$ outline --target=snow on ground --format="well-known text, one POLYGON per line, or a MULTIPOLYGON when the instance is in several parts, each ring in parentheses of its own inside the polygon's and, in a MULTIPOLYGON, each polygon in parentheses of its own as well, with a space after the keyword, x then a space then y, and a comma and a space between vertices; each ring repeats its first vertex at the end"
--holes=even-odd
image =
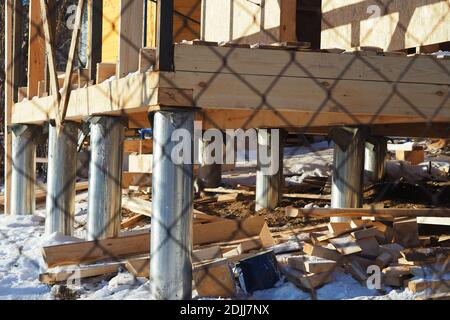
POLYGON ((43 242, 43 234, 44 230, 43 219, 37 216, 10 216, 0 215, 0 299, 47 299, 49 290, 48 287, 39 283, 38 276, 43 263, 39 245, 43 242))
MULTIPOLYGON (((300 184, 305 177, 312 176, 325 177, 331 175, 333 156, 333 149, 329 146, 327 141, 323 141, 318 143, 313 144, 309 147, 288 147, 284 148, 284 152, 283 171, 285 175, 295 175, 290 177, 286 177, 286 184, 300 184)), ((250 167, 248 172, 236 175, 237 171, 223 177, 222 182, 229 184, 240 184, 247 185, 256 184, 256 152, 252 149, 248 154, 248 160, 244 165, 244 153, 237 153, 237 167, 250 167)))
MULTIPOLYGON (((288 147, 284 148, 283 173, 288 176, 285 179, 287 186, 301 184, 306 177, 328 177, 332 175, 333 161, 333 143, 328 144, 327 140, 321 142, 315 143, 308 147, 288 147)), ((423 180, 447 181, 450 168, 450 157, 446 156, 441 156, 437 157, 426 157, 424 162, 417 165, 413 165, 407 162, 394 160, 387 161, 386 172, 386 178, 398 181, 402 177, 408 182, 413 184, 423 180), (429 164, 431 160, 431 172, 429 172, 429 164)), ((244 165, 244 153, 238 153, 238 162, 237 167, 244 166, 248 168, 248 171, 236 170, 232 171, 224 175, 222 181, 227 184, 235 185, 239 184, 244 185, 256 185, 256 152, 251 150, 248 155, 250 159, 244 165)))
MULTIPOLYGON (((64 243, 81 240, 77 238, 62 236, 56 233, 51 235, 44 235, 44 219, 38 215, 32 216, 10 216, 0 215, 0 299, 55 299, 54 294, 58 286, 53 287, 42 284, 37 280, 40 273, 46 270, 41 253, 41 247, 45 245, 64 243)), ((79 287, 75 287, 79 299, 150 299, 150 282, 143 278, 136 278, 125 270, 120 270, 118 275, 95 280, 82 279, 79 287)), ((402 290, 386 289, 386 294, 382 294, 375 290, 371 290, 362 286, 349 275, 337 270, 333 275, 333 280, 317 290, 317 299, 413 299, 414 295, 407 289, 402 290)), ((299 289, 289 282, 282 281, 274 288, 255 292, 248 299, 311 299, 310 294, 299 289)))

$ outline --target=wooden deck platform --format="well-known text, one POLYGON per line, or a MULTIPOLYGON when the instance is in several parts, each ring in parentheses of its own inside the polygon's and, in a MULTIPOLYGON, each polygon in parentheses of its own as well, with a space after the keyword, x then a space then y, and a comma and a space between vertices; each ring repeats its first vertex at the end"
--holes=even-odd
MULTIPOLYGON (((197 108, 199 112, 198 118, 204 120, 204 128, 214 127, 219 128, 282 127, 314 132, 335 125, 438 123, 439 131, 429 136, 448 135, 447 125, 450 121, 450 60, 424 55, 410 57, 388 54, 378 55, 367 52, 343 53, 332 53, 271 48, 245 48, 198 45, 176 44, 174 58, 175 72, 146 72, 72 91, 70 98, 66 119, 78 121, 87 116, 102 114, 126 115, 131 127, 148 127, 148 122, 146 114, 152 108, 160 106, 197 108)), ((55 97, 42 97, 15 103, 12 114, 12 123, 42 123, 53 118, 55 97)), ((406 125, 398 127, 408 130, 406 125)), ((400 128, 396 133, 403 133, 400 128)))

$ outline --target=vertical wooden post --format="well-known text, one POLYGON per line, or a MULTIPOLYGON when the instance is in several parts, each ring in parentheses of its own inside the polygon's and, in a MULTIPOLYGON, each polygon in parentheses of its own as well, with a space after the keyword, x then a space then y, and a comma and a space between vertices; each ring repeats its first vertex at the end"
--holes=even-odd
POLYGON ((157 36, 156 43, 157 47, 156 54, 156 69, 162 71, 174 71, 174 65, 173 28, 173 20, 174 0, 165 0, 163 1, 157 1, 157 36))
POLYGON ((23 8, 21 0, 15 0, 14 3, 13 29, 14 38, 13 45, 13 85, 14 83, 13 92, 13 101, 17 103, 19 87, 24 85, 23 64, 22 44, 23 32, 23 8))
POLYGON ((89 5, 90 36, 89 37, 89 56, 88 65, 90 80, 95 80, 97 69, 97 63, 101 63, 102 47, 102 30, 103 8, 103 1, 94 0, 90 0, 89 5))
MULTIPOLYGON (((47 11, 49 12, 50 26, 52 26, 51 31, 50 29, 52 39, 56 38, 56 16, 57 0, 46 0, 47 6, 47 11)), ((45 79, 44 83, 45 85, 44 92, 47 92, 50 96, 51 92, 51 81, 50 68, 48 59, 43 59, 45 60, 44 73, 44 79, 45 79)), ((41 16, 42 27, 44 22, 41 16)), ((40 7, 42 4, 42 2, 40 2, 40 7)), ((42 13, 42 7, 41 9, 41 15, 42 13)), ((45 44, 45 40, 44 38, 44 42, 45 44)), ((46 52, 47 48, 45 48, 46 52)), ((45 32, 44 35, 45 37, 45 32)))
POLYGON ((39 0, 30 0, 29 7, 29 36, 28 59, 28 82, 27 97, 30 99, 39 94, 39 81, 44 80, 45 78, 45 52, 44 48, 45 42, 44 36, 42 28, 41 12, 39 0))
MULTIPOLYGON (((72 77, 73 71, 73 65, 75 57, 79 34, 80 34, 82 17, 85 0, 79 0, 78 5, 76 11, 75 23, 74 28, 72 32, 71 45, 70 43, 69 53, 67 61, 64 81, 60 104, 57 111, 60 115, 60 121, 63 122, 66 115, 71 89, 71 85, 70 81, 72 77)), ((58 116, 55 115, 58 125, 58 116)), ((57 128, 57 132, 59 132, 59 128, 57 128)))
POLYGON ((11 121, 11 114, 13 102, 13 41, 14 37, 13 28, 14 0, 6 0, 5 17, 4 16, 5 26, 5 95, 4 118, 4 140, 5 152, 4 165, 5 187, 5 192, 4 213, 10 213, 11 179, 11 173, 12 169, 11 160, 11 154, 12 150, 11 145, 12 140, 10 131, 8 133, 8 126, 11 121))
MULTIPOLYGON (((117 75, 119 79, 127 75, 131 72, 137 71, 139 67, 139 54, 143 44, 143 0, 121 0, 121 4, 119 38, 119 55, 117 67, 117 75)), ((167 2, 166 0, 161 2, 167 2)))

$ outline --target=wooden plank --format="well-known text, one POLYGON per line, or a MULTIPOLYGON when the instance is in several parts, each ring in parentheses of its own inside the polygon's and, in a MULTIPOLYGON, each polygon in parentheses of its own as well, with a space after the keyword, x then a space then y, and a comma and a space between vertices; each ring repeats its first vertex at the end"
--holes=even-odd
POLYGON ((335 269, 337 265, 335 261, 321 258, 317 257, 313 257, 304 255, 297 256, 292 256, 287 259, 288 264, 293 268, 304 272, 311 273, 315 273, 330 272, 335 269))
POLYGON ((450 41, 450 26, 447 22, 450 15, 450 7, 448 1, 438 1, 412 0, 408 1, 396 0, 379 0, 371 6, 367 1, 344 0, 340 1, 324 0, 322 4, 322 23, 321 46, 325 48, 330 47, 337 47, 347 49, 359 46, 375 46, 380 47, 387 51, 392 51, 438 43, 450 41), (430 21, 425 25, 423 21, 430 21))
POLYGON ((240 255, 246 253, 250 251, 259 249, 262 247, 261 240, 259 239, 250 239, 239 244, 236 249, 238 254, 240 255))
POLYGON ((287 111, 338 112, 376 114, 383 105, 382 115, 405 116, 421 116, 422 119, 433 116, 435 121, 450 121, 450 102, 446 97, 450 92, 449 85, 405 83, 392 83, 380 81, 348 80, 317 78, 313 80, 309 78, 281 76, 238 75, 227 73, 216 74, 195 72, 177 71, 176 73, 168 74, 161 78, 160 85, 165 87, 169 85, 180 88, 189 88, 193 89, 194 106, 200 108, 210 108, 229 109, 245 107, 252 110, 272 108, 287 111), (230 95, 223 88, 232 86, 234 94, 230 95), (386 100, 386 95, 392 94, 392 99, 386 100))
POLYGON ((293 283, 298 287, 302 289, 307 289, 311 290, 315 288, 319 287, 331 281, 332 279, 331 272, 320 273, 316 274, 306 274, 298 270, 296 270, 289 266, 281 264, 280 267, 280 271, 285 275, 287 279, 293 283))
MULTIPOLYGON (((62 89, 61 99, 59 107, 61 122, 64 122, 67 111, 71 90, 71 80, 73 72, 73 66, 77 47, 78 43, 78 38, 80 33, 81 27, 81 23, 82 15, 85 3, 85 0, 79 0, 76 11, 75 18, 74 28, 72 32, 72 36, 69 51, 66 67, 64 82, 62 89)), ((57 130, 59 130, 58 125, 57 126, 57 130)), ((81 79, 78 77, 79 81, 81 79)), ((58 115, 56 118, 58 119, 58 115)))
POLYGON ((410 261, 434 261, 438 260, 443 257, 444 259, 450 256, 450 247, 429 247, 425 248, 411 248, 402 250, 400 253, 403 258, 410 261))
POLYGON ((340 261, 343 257, 343 256, 335 250, 327 248, 328 247, 317 246, 307 243, 304 244, 303 251, 310 256, 314 256, 329 260, 336 261, 340 261))
POLYGON ((53 272, 52 271, 39 274, 39 282, 51 285, 71 279, 81 279, 103 275, 113 273, 117 273, 119 268, 124 266, 124 262, 114 262, 110 263, 95 265, 81 266, 65 268, 61 270, 53 272))
MULTIPOLYGON (((81 120, 81 117, 98 114, 117 114, 124 115, 141 111, 148 111, 148 106, 157 105, 160 101, 168 104, 174 104, 178 100, 181 105, 185 106, 190 103, 186 101, 185 97, 189 95, 189 91, 167 89, 163 88, 157 88, 159 80, 159 73, 152 73, 148 74, 141 74, 131 77, 116 80, 75 90, 71 93, 66 120, 81 120)), ((56 103, 54 96, 51 96, 15 104, 12 116, 13 123, 42 123, 54 118, 54 107, 56 103)))
POLYGON ((124 153, 133 153, 148 154, 152 153, 153 149, 153 139, 146 139, 142 140, 124 140, 124 153))
POLYGON ((289 207, 289 210, 296 210, 299 216, 324 217, 331 217, 336 216, 353 218, 360 217, 383 217, 387 218, 398 217, 450 217, 450 210, 445 208, 405 209, 407 208, 382 208, 378 209, 364 208, 309 208, 311 209, 289 207))
POLYGON ((195 71, 205 73, 213 73, 222 68, 221 73, 230 73, 246 75, 282 76, 304 78, 350 80, 404 83, 450 84, 448 73, 450 72, 450 61, 427 58, 416 58, 412 64, 410 57, 365 56, 356 58, 351 54, 338 54, 318 52, 302 52, 282 50, 273 50, 240 48, 218 47, 198 46, 178 44, 175 48, 174 58, 177 71, 195 71), (223 67, 223 57, 226 57, 227 65, 223 67))
MULTIPOLYGON (((47 193, 46 189, 46 185, 36 185, 35 196, 36 201, 39 202, 45 201, 47 193)), ((84 181, 80 182, 78 182, 77 181, 75 189, 77 193, 78 192, 83 191, 88 189, 88 181, 84 181)), ((0 195, 0 204, 4 204, 6 199, 4 195, 0 195)))
POLYGON ((229 194, 222 194, 217 196, 216 201, 217 203, 221 203, 234 202, 238 200, 239 194, 240 193, 231 194, 231 193, 229 194))
POLYGON ((150 259, 146 257, 147 258, 142 258, 130 259, 126 262, 125 266, 127 270, 135 276, 138 277, 142 277, 149 278, 150 276, 150 259))
POLYGON ((152 173, 153 158, 153 154, 129 154, 128 157, 128 172, 148 173, 152 173))
MULTIPOLYGON (((142 258, 130 259, 126 262, 125 266, 130 273, 137 277, 141 277, 150 278, 150 260, 147 256, 142 258)), ((209 260, 213 259, 222 258, 221 251, 220 253, 220 248, 216 246, 216 247, 207 248, 199 250, 193 250, 193 263, 196 264, 200 262, 209 260)))
POLYGON ((404 247, 396 243, 389 243, 391 244, 380 245, 380 252, 384 253, 385 252, 390 254, 393 258, 393 260, 396 260, 401 257, 400 251, 401 252, 404 248, 404 247))
POLYGON ((233 297, 236 293, 236 287, 234 279, 234 275, 227 259, 221 259, 211 262, 207 262, 196 265, 193 274, 193 279, 195 283, 195 287, 200 297, 220 297, 224 298, 229 297, 233 297))
POLYGON ((398 221, 394 221, 393 226, 393 241, 405 247, 415 247, 419 245, 419 241, 418 226, 417 221, 414 217, 413 219, 403 219, 398 221))
POLYGON ((450 226, 450 218, 429 217, 418 217, 417 219, 417 223, 420 224, 443 225, 450 226))
MULTIPOLYGON (((178 71, 174 73, 163 73, 164 80, 159 81, 155 73, 139 75, 121 80, 126 80, 121 87, 122 104, 116 106, 116 98, 119 93, 112 90, 118 82, 114 82, 79 90, 73 91, 74 95, 83 96, 78 105, 74 107, 74 118, 96 113, 132 112, 144 112, 148 110, 139 109, 142 105, 140 94, 154 101, 145 105, 193 106, 191 90, 197 107, 225 109, 234 108, 239 109, 245 107, 251 109, 272 106, 278 111, 294 111, 309 114, 314 121, 322 124, 353 123, 357 120, 348 115, 347 112, 361 116, 365 115, 367 123, 389 115, 395 117, 390 123, 424 122, 424 117, 433 115, 433 121, 448 121, 450 117, 450 109, 446 107, 450 102, 444 99, 448 91, 448 77, 437 67, 432 59, 418 59, 399 83, 395 83, 402 71, 397 66, 401 65, 407 68, 408 58, 390 57, 364 57, 368 59, 382 59, 371 61, 380 71, 373 70, 362 64, 357 69, 352 67, 342 76, 349 79, 338 79, 340 72, 350 61, 343 60, 339 61, 330 56, 350 56, 321 53, 308 53, 316 67, 310 67, 313 76, 337 77, 335 81, 323 78, 310 79, 302 75, 303 69, 297 66, 286 70, 287 74, 292 70, 293 76, 279 76, 280 66, 270 67, 276 59, 272 52, 285 52, 278 50, 265 50, 261 49, 248 60, 235 57, 236 65, 243 65, 239 68, 260 73, 255 75, 241 74, 238 80, 235 74, 229 73, 214 74, 214 81, 210 82, 212 75, 211 70, 218 70, 208 66, 221 66, 223 61, 211 52, 204 52, 201 46, 176 45, 176 53, 182 47, 192 47, 201 50, 179 55, 176 65, 185 61, 194 61, 190 56, 200 56, 199 61, 184 66, 190 69, 205 68, 205 72, 178 71), (156 77, 158 85, 166 87, 188 88, 172 91, 148 90, 149 78, 156 77), (405 99, 397 95, 387 103, 381 113, 373 120, 373 116, 385 102, 386 95, 395 90, 400 93, 405 99), (265 97, 266 104, 261 105, 261 96, 277 79, 276 84, 265 97), (222 88, 233 85, 234 95, 229 95, 222 88), (274 73, 273 78, 256 70, 270 70, 265 73, 274 73), (329 92, 325 89, 332 86, 336 82, 340 83, 329 92), (323 68, 324 61, 329 61, 333 63, 323 68), (341 113, 342 121, 337 121, 336 115, 341 113), (135 88, 130 84, 135 82, 141 85, 135 88), (248 87, 244 81, 252 84, 252 88, 248 87), (335 99, 328 99, 330 92, 335 99), (88 92, 92 94, 87 97, 83 95, 88 92), (320 107, 321 113, 315 114, 320 107), (385 79, 379 74, 386 74, 385 79), (440 110, 435 118, 436 110, 440 110), (411 103, 418 109, 412 108, 411 103)), ((52 100, 39 99, 33 102, 36 106, 31 114, 16 116, 24 122, 52 118, 47 111, 52 100)), ((21 104, 18 104, 13 115, 20 114, 21 104)), ((450 70, 449 63, 441 64, 446 70, 450 70)), ((279 120, 290 124, 289 117, 279 120)), ((214 50, 231 49, 221 47, 214 50)), ((236 48, 236 50, 257 50, 236 48)), ((298 113, 297 117, 304 116, 298 113)))
POLYGON ((380 252, 380 248, 378 243, 375 237, 367 237, 369 238, 365 238, 356 240, 356 245, 360 247, 361 249, 360 254, 371 259, 375 259, 379 256, 380 252))
POLYGON ((48 71, 50 76, 50 92, 53 96, 54 102, 51 106, 57 127, 60 127, 61 123, 61 119, 59 110, 58 110, 60 102, 59 83, 58 85, 57 76, 56 63, 53 44, 54 44, 53 37, 51 22, 51 18, 47 4, 45 0, 40 0, 41 16, 44 31, 45 41, 45 46, 46 50, 48 71))
POLYGON ((27 97, 31 99, 36 96, 39 96, 39 81, 45 80, 45 53, 44 49, 45 43, 44 34, 42 29, 41 12, 39 0, 30 0, 29 5, 29 32, 28 55, 28 90, 27 97))
MULTIPOLYGON (((133 212, 147 216, 151 218, 152 202, 141 198, 139 198, 126 196, 122 196, 122 207, 133 212)), ((193 218, 196 220, 202 220, 206 222, 229 221, 219 217, 208 215, 198 210, 193 209, 193 218)))
MULTIPOLYGON (((42 252, 44 260, 50 268, 59 265, 66 265, 84 263, 106 260, 116 260, 142 254, 148 254, 150 251, 150 231, 143 233, 115 238, 58 245, 48 246, 42 248, 42 252)), ((263 217, 253 217, 241 221, 229 220, 205 224, 195 224, 193 227, 193 245, 198 245, 217 242, 243 239, 249 236, 259 235, 265 224, 263 217)))
POLYGON ((362 249, 354 239, 350 236, 343 236, 335 238, 329 239, 329 242, 335 247, 338 252, 344 255, 347 255, 360 252, 362 251, 362 249))
POLYGON ((255 216, 244 220, 226 220, 214 223, 200 225, 196 228, 194 228, 193 233, 196 244, 203 244, 214 243, 222 241, 230 241, 242 239, 252 236, 259 235, 265 224, 263 217, 255 216))
POLYGON ((119 33, 120 34, 119 41, 119 54, 117 66, 117 75, 119 79, 126 76, 130 73, 138 71, 139 53, 143 43, 143 1, 139 0, 120 0, 121 10, 120 10, 119 33))
POLYGON ((148 254, 150 251, 150 232, 146 233, 96 241, 88 241, 68 244, 43 247, 42 252, 44 260, 50 268, 55 266, 94 262, 104 260, 116 260, 139 254, 148 254))
POLYGON ((351 232, 351 235, 356 239, 362 239, 370 237, 381 236, 379 235, 383 236, 381 232, 377 228, 373 227, 371 228, 363 229, 351 232))
POLYGON ((142 48, 140 49, 139 60, 139 66, 138 68, 139 72, 146 72, 155 67, 156 63, 156 49, 154 48, 142 48))
MULTIPOLYGON (((423 123, 423 118, 416 116, 393 116, 379 115, 376 117, 370 115, 358 113, 348 114, 336 112, 322 112, 269 110, 259 110, 255 115, 255 111, 242 109, 202 109, 197 116, 197 120, 202 121, 204 131, 210 128, 227 129, 246 129, 263 127, 274 128, 284 128, 293 132, 297 132, 324 135, 328 134, 332 126, 340 126, 344 124, 353 125, 366 125, 370 127, 374 135, 417 137, 421 138, 426 137, 440 137, 445 138, 449 137, 448 127, 447 123, 434 122, 428 125, 423 123)), ((147 114, 141 114, 137 122, 137 127, 144 127, 148 126, 147 114)))
POLYGON ((200 27, 202 0, 174 0, 173 32, 173 42, 180 42, 183 40, 191 40, 200 38, 200 27))
POLYGON ((129 228, 134 226, 142 220, 145 216, 141 214, 136 214, 131 217, 126 219, 121 222, 121 228, 129 228))
POLYGON ((13 30, 14 34, 13 51, 13 58, 14 60, 13 67, 14 101, 18 101, 19 88, 26 85, 23 65, 26 64, 25 58, 23 54, 23 48, 24 22, 23 16, 24 14, 24 6, 22 0, 14 0, 14 7, 13 30))
MULTIPOLYGON (((241 194, 249 196, 254 195, 256 195, 254 191, 243 190, 237 189, 215 188, 206 188, 202 191, 207 192, 213 193, 234 194, 241 194)), ((282 197, 291 198, 303 199, 324 200, 330 200, 332 196, 328 195, 307 194, 295 193, 285 193, 282 197)))
POLYGON ((446 279, 442 278, 444 279, 435 279, 431 280, 421 279, 416 279, 408 281, 408 289, 412 291, 414 293, 426 290, 430 290, 435 293, 438 292, 448 292, 450 287, 450 279, 446 279))
MULTIPOLYGON (((201 0, 174 0, 173 36, 175 42, 180 42, 185 39, 191 40, 200 38, 200 26, 201 4, 201 0)), ((102 25, 102 31, 103 37, 102 42, 103 46, 102 51, 102 62, 116 62, 118 57, 119 32, 120 6, 120 1, 114 0, 115 1, 108 0, 105 4, 103 10, 104 11, 102 25)), ((156 21, 156 1, 148 1, 147 22, 147 46, 156 46, 156 38, 157 34, 156 21)))
POLYGON ((123 196, 122 197, 122 207, 133 212, 144 215, 150 217, 151 217, 151 211, 152 205, 150 201, 135 197, 123 196))
POLYGON ((328 229, 330 233, 335 234, 340 234, 344 232, 351 230, 349 229, 360 227, 351 225, 350 224, 349 222, 330 222, 328 225, 328 229))
POLYGON ((239 0, 203 0, 202 17, 202 39, 209 41, 235 41, 239 43, 263 43, 268 44, 283 41, 297 41, 296 32, 296 2, 289 0, 265 0, 264 2, 260 0, 253 1, 239 0))
POLYGON ((116 63, 107 63, 103 62, 97 64, 96 79, 96 83, 99 84, 112 77, 116 75, 116 71, 117 65, 116 63))
POLYGON ((18 96, 17 101, 20 102, 26 98, 27 98, 27 91, 28 91, 27 87, 19 87, 18 90, 18 96))
POLYGON ((4 160, 4 172, 5 190, 4 211, 6 214, 10 214, 11 184, 12 160, 12 152, 11 148, 12 144, 11 134, 8 130, 8 127, 11 123, 12 111, 14 102, 13 99, 13 44, 14 38, 13 27, 14 5, 14 0, 7 0, 5 3, 5 15, 4 19, 5 35, 5 57, 4 62, 5 80, 4 121, 4 128, 3 132, 4 136, 5 153, 4 160))
POLYGON ((152 182, 152 177, 151 173, 126 172, 124 172, 126 171, 122 172, 122 188, 129 188, 130 186, 149 187, 151 186, 152 182))
POLYGON ((198 263, 204 261, 215 259, 222 258, 222 254, 221 250, 219 246, 213 246, 209 247, 196 250, 193 250, 192 255, 193 264, 194 263, 198 263))

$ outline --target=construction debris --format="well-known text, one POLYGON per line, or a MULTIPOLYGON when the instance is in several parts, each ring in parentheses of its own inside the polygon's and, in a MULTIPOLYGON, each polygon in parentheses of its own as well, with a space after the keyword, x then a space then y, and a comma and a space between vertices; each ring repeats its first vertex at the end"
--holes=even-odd
MULTIPOLYGON (((405 235, 413 235, 413 239, 418 240, 417 225, 413 219, 394 220, 394 222, 363 220, 356 218, 348 222, 323 224, 315 227, 301 228, 277 232, 271 232, 262 217, 257 216, 242 220, 223 219, 218 221, 194 225, 193 277, 196 291, 200 297, 236 297, 240 288, 242 292, 250 294, 254 291, 271 288, 284 277, 301 289, 313 293, 315 289, 333 281, 333 272, 346 272, 362 285, 366 285, 370 275, 368 268, 379 267, 381 271, 381 282, 384 286, 409 288, 413 293, 425 290, 441 294, 449 284, 449 280, 430 279, 423 268, 427 265, 438 271, 438 275, 449 269, 450 248, 443 246, 420 246, 418 241, 405 240, 405 235), (389 238, 385 235, 392 229, 394 237, 389 238), (295 238, 299 242, 291 242, 295 238)), ((76 274, 81 278, 93 277, 117 273, 120 268, 125 268, 136 277, 150 278, 150 235, 147 230, 129 235, 95 242, 90 241, 43 247, 43 257, 50 269, 40 275, 40 282, 51 284, 66 281, 76 274)), ((124 222, 140 216, 136 215, 124 222)))

